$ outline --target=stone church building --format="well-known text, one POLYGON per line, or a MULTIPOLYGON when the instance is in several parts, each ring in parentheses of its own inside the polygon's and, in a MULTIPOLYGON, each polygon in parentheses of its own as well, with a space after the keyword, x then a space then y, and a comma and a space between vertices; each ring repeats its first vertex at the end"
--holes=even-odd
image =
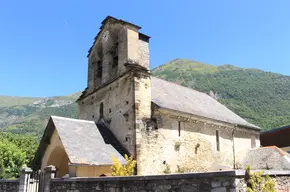
POLYGON ((123 157, 126 153, 132 155, 137 161, 137 175, 159 174, 185 172, 213 171, 238 168, 242 165, 245 154, 251 149, 260 147, 259 135, 260 128, 248 122, 208 95, 152 76, 150 70, 149 37, 139 32, 141 27, 131 23, 108 16, 103 22, 88 55, 88 76, 87 87, 77 101, 78 105, 78 119, 72 119, 60 117, 51 117, 45 131, 36 156, 36 165, 42 168, 53 163, 60 170, 59 177, 68 173, 72 176, 89 176, 110 175, 111 155, 115 156, 123 163, 125 162, 123 157))

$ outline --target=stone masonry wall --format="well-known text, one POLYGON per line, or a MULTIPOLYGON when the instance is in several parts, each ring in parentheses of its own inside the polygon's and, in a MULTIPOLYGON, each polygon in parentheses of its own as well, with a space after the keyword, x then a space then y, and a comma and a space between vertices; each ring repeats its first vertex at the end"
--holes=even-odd
POLYGON ((144 40, 139 40, 139 47, 140 51, 139 58, 139 64, 144 67, 148 69, 150 69, 150 60, 149 56, 150 58, 149 49, 149 42, 143 41, 144 40))
POLYGON ((289 192, 290 190, 290 180, 289 176, 283 176, 279 177, 280 176, 276 177, 273 177, 276 183, 276 188, 278 191, 279 192, 289 192))
POLYGON ((0 180, 0 192, 18 192, 19 188, 19 180, 0 180))
MULTIPOLYGON (((50 191, 55 192, 78 192, 93 191, 116 192, 167 192, 246 192, 245 172, 241 169, 236 171, 217 172, 201 173, 178 174, 147 176, 117 177, 81 178, 59 179, 53 179, 50 186, 51 186, 50 191)), ((275 181, 277 192, 290 192, 290 172, 277 171, 269 174, 275 181)))
POLYGON ((78 102, 78 118, 81 119, 98 121, 100 117, 100 107, 103 102, 103 119, 119 141, 132 155, 135 151, 135 143, 134 139, 135 131, 134 107, 135 103, 134 102, 133 81, 133 77, 129 72, 128 74, 116 80, 110 84, 104 87, 90 95, 78 102))
POLYGON ((223 124, 215 122, 211 122, 200 119, 195 120, 189 116, 187 117, 183 115, 158 109, 154 111, 153 117, 157 119, 157 129, 143 129, 141 133, 140 146, 140 151, 141 157, 138 162, 142 168, 142 175, 191 172, 210 171, 218 171, 221 166, 223 170, 231 170, 234 166, 234 158, 233 145, 235 145, 235 160, 236 164, 241 163, 246 151, 251 148, 251 135, 258 135, 258 131, 253 132, 243 129, 235 130, 234 135, 234 144, 233 141, 233 136, 234 126, 223 124), (216 131, 219 131, 219 152, 217 148, 216 131))
POLYGON ((70 192, 68 191, 81 192, 89 191, 120 192, 122 191, 127 192, 195 192, 227 192, 242 191, 246 186, 243 178, 239 176, 233 171, 229 172, 209 173, 187 174, 168 175, 152 176, 144 176, 122 177, 93 178, 86 178, 64 179, 52 179, 50 191, 53 192, 57 191, 60 192, 70 192))

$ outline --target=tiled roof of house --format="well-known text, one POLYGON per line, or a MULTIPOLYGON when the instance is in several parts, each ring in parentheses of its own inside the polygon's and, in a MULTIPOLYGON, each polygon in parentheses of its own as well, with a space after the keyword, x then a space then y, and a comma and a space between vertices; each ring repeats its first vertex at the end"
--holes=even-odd
POLYGON ((238 125, 255 129, 260 129, 260 128, 248 122, 217 101, 213 98, 206 94, 183 86, 164 80, 155 77, 151 77, 152 95, 152 102, 159 106, 159 107, 168 109, 182 112, 194 115, 211 119, 238 125))
POLYGON ((111 156, 115 157, 123 164, 127 163, 125 159, 114 147, 118 146, 121 150, 122 148, 113 135, 105 126, 101 124, 97 124, 93 121, 90 121, 75 119, 53 116, 51 116, 42 139, 38 151, 40 155, 37 160, 41 160, 41 159, 44 154, 46 146, 45 141, 49 140, 54 130, 56 130, 58 134, 66 152, 68 156, 70 163, 74 164, 93 165, 111 165, 112 161, 111 156))

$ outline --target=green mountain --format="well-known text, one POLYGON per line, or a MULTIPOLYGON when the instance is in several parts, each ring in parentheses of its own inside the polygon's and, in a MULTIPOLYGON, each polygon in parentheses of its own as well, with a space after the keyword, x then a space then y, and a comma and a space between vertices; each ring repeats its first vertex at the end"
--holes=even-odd
MULTIPOLYGON (((279 74, 269 72, 265 72, 257 69, 246 69, 228 65, 215 66, 189 60, 181 59, 177 59, 160 66, 152 70, 152 75, 207 93, 250 122, 266 130, 289 124, 290 124, 290 76, 286 76, 279 74)), ((14 133, 30 133, 39 136, 42 134, 49 116, 54 115, 76 118, 77 114, 77 106, 75 101, 81 93, 78 92, 71 95, 45 98, 28 98, 20 97, 0 96, 0 129, 14 133)))
POLYGON ((54 115, 76 118, 77 114, 77 106, 75 102, 81 92, 78 92, 71 95, 65 96, 60 96, 45 98, 30 98, 18 97, 0 96, 0 130, 15 133, 29 133, 38 136, 42 135, 44 129, 48 120, 49 116, 54 115))

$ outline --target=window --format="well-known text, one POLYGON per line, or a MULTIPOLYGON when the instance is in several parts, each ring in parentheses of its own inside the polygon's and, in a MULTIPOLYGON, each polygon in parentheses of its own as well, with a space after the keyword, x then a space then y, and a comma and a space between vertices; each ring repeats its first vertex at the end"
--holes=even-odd
POLYGON ((113 59, 113 63, 112 67, 114 68, 118 66, 118 46, 119 44, 117 40, 115 43, 115 44, 112 49, 113 49, 112 53, 113 59))
POLYGON ((102 76, 102 61, 100 60, 97 61, 92 63, 93 67, 94 72, 93 70, 94 76, 93 74, 94 78, 94 85, 96 86, 100 85, 102 76))
POLYGON ((104 102, 100 103, 99 114, 99 118, 103 118, 103 103, 104 102))
POLYGON ((219 151, 220 151, 220 143, 219 132, 220 131, 216 130, 216 150, 219 151))
POLYGON ((112 67, 114 68, 118 66, 118 56, 114 56, 113 60, 113 64, 112 67))
POLYGON ((97 77, 102 78, 102 62, 99 60, 97 63, 97 77))
POLYGON ((180 138, 181 134, 181 123, 182 122, 178 121, 178 135, 180 138))
POLYGON ((251 139, 251 148, 256 148, 256 140, 255 136, 252 136, 251 139))

